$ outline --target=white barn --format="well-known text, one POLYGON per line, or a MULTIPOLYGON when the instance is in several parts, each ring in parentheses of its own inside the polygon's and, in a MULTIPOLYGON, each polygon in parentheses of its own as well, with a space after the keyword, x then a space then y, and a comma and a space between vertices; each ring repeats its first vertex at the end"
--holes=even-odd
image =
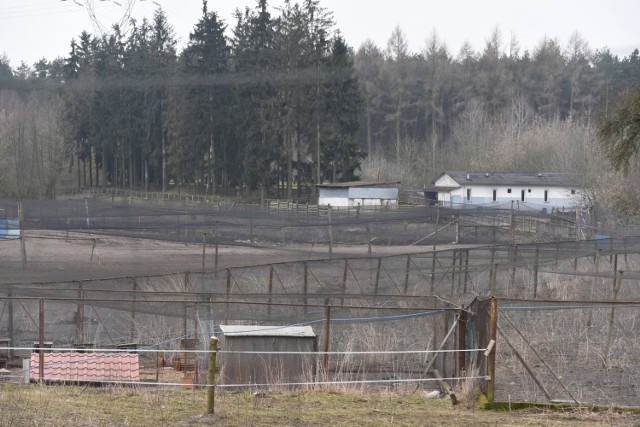
POLYGON ((396 206, 398 202, 399 188, 400 182, 372 182, 357 181, 351 182, 324 184, 318 185, 319 194, 318 205, 337 207, 378 206, 396 206))
POLYGON ((434 187, 424 191, 427 202, 437 202, 442 206, 456 208, 464 208, 470 205, 508 209, 516 207, 520 210, 536 210, 544 212, 555 210, 573 209, 583 205, 583 193, 581 179, 581 175, 560 173, 506 173, 484 172, 445 171, 433 181, 434 187))

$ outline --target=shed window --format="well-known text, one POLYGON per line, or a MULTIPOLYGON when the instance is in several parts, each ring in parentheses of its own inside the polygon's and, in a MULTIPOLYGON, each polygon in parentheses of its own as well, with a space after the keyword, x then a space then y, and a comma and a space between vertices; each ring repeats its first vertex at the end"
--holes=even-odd
POLYGON ((471 201, 471 189, 467 189, 467 201, 471 201))
POLYGON ((572 195, 575 195, 576 194, 576 190, 574 189, 572 189, 571 192, 572 195))
POLYGON ((492 199, 494 202, 497 201, 497 191, 495 188, 493 191, 493 195, 492 199))
POLYGON ((508 192, 510 194, 512 191, 511 187, 510 189, 509 187, 507 190, 507 194, 508 192))
POLYGON ((548 202, 548 190, 544 190, 544 202, 548 202))

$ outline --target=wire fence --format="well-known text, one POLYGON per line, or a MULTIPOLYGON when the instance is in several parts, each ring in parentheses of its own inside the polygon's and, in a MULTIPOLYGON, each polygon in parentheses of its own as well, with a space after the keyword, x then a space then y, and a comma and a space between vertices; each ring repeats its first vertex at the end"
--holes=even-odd
MULTIPOLYGON (((51 346, 45 351, 132 352, 139 356, 140 384, 205 384, 209 336, 221 334, 224 325, 311 326, 319 348, 280 350, 266 381, 224 382, 224 387, 266 384, 286 387, 336 384, 390 387, 429 386, 440 377, 456 385, 475 380, 484 389, 487 377, 494 378, 496 400, 561 401, 637 405, 639 309, 638 293, 640 237, 533 242, 514 239, 511 213, 497 213, 495 219, 501 230, 507 217, 506 244, 442 245, 433 242, 453 242, 463 219, 452 217, 450 225, 443 210, 425 208, 373 213, 351 211, 328 215, 294 215, 291 207, 269 212, 221 204, 217 207, 173 206, 124 204, 100 200, 79 199, 24 206, 24 238, 0 241, 0 266, 4 271, 0 292, 0 362, 11 371, 4 378, 23 375, 22 359, 30 359, 35 347, 51 346), (123 266, 121 258, 110 264, 107 249, 117 252, 134 240, 153 247, 156 236, 166 240, 174 262, 156 261, 156 253, 123 266), (488 300, 492 296, 498 299, 495 372, 490 377, 484 353, 491 339, 488 300), (301 377, 291 380, 280 374, 285 355, 308 354, 301 377), (232 265, 230 252, 240 247, 265 249, 266 262, 246 261, 246 265, 232 265), (325 241, 322 256, 311 256, 311 248, 322 240, 307 236, 312 228, 336 239, 325 241), (413 253, 385 255, 385 244, 411 242, 413 253), (348 256, 329 246, 357 242, 361 251, 348 256), (297 261, 274 262, 277 247, 287 247, 286 257, 297 261), (43 260, 43 247, 49 244, 62 248, 43 260), (367 235, 367 229, 357 225, 368 224, 372 237, 361 240, 344 236, 367 235), (202 233, 209 227, 216 230, 203 241, 202 233), (429 236, 426 224, 439 234, 434 240, 429 236), (187 251, 188 263, 180 260, 180 252, 187 251), (370 230, 390 228, 377 235, 370 230), (126 236, 123 242, 111 236, 126 236), (438 228, 449 227, 449 235, 438 228)), ((261 361, 270 359, 270 352, 261 347, 243 351, 260 352, 261 361)))
POLYGON ((21 226, 25 231, 53 230, 97 235, 104 234, 190 243, 206 241, 211 244, 221 244, 233 246, 263 246, 300 244, 324 246, 330 255, 333 245, 361 245, 366 246, 397 245, 413 245, 424 246, 447 243, 526 243, 556 240, 574 240, 592 236, 597 230, 576 223, 575 215, 559 213, 554 215, 537 212, 491 209, 455 209, 421 206, 400 206, 395 208, 376 206, 340 208, 278 201, 257 205, 210 199, 178 199, 166 198, 118 197, 111 195, 91 194, 95 197, 50 201, 23 201, 20 214, 14 201, 0 201, 0 208, 8 219, 22 215, 21 226))
MULTIPOLYGON (((249 336, 241 351, 229 344, 217 351, 221 357, 230 356, 221 367, 221 378, 228 378, 219 386, 239 388, 318 386, 332 384, 391 385, 396 388, 402 383, 428 383, 435 380, 428 370, 419 369, 431 358, 444 359, 457 352, 471 352, 475 350, 434 347, 431 334, 438 333, 437 323, 458 310, 450 307, 403 310, 360 307, 356 308, 325 306, 322 311, 325 317, 298 322, 294 325, 273 325, 266 329, 272 331, 292 327, 308 326, 315 331, 311 351, 297 345, 288 350, 276 349, 295 338, 288 335, 282 342, 261 346, 259 336, 249 336), (241 358, 242 370, 267 372, 261 376, 224 375, 241 358), (426 329, 426 334, 416 333, 415 329, 426 329), (296 364, 304 364, 302 368, 296 370, 296 364), (245 382, 232 381, 237 378, 245 382), (323 349, 317 349, 319 342, 323 349)), ((104 317, 97 314, 105 309, 91 308, 99 324, 75 322, 70 328, 60 323, 60 318, 72 312, 76 315, 90 306, 78 307, 80 301, 31 299, 14 298, 3 302, 19 305, 12 327, 19 331, 38 329, 38 337, 27 340, 22 334, 17 334, 18 346, 5 341, 5 346, 0 346, 0 359, 7 367, 22 368, 5 374, 4 378, 36 380, 50 380, 52 370, 71 364, 84 365, 100 361, 102 352, 109 358, 115 353, 134 353, 139 356, 140 373, 133 379, 118 379, 87 377, 86 368, 78 369, 74 378, 54 377, 56 381, 103 383, 155 383, 159 385, 184 385, 187 377, 189 385, 206 385, 207 371, 208 340, 211 335, 224 336, 224 326, 215 323, 211 315, 217 308, 200 304, 190 314, 189 324, 167 321, 166 316, 152 315, 143 320, 137 315, 137 321, 149 328, 139 335, 146 341, 126 342, 128 326, 126 316, 118 318, 112 309, 104 317), (34 365, 34 354, 42 354, 41 363, 34 368, 24 365, 27 359, 34 365), (61 361, 60 353, 74 353, 74 359, 61 361), (38 305, 38 316, 28 316, 34 305, 38 305), (91 342, 82 339, 80 333, 97 339, 91 342), (164 329, 152 333, 163 322, 164 329), (24 315, 31 318, 23 324, 24 315), (44 366, 38 377, 39 366, 44 366), (120 338, 120 344, 111 340, 120 338), (45 363, 45 356, 52 360, 45 363)), ((249 334, 259 326, 245 325, 241 335, 249 334)), ((93 370, 105 369, 93 366, 93 370)))

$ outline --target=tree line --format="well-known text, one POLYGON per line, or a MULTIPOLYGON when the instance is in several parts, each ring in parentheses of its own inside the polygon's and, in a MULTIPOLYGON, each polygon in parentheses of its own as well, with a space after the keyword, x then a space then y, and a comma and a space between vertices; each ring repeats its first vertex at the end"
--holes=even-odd
POLYGON ((304 188, 314 190, 317 183, 355 180, 359 175, 372 179, 402 179, 408 185, 422 186, 445 168, 582 172, 590 162, 582 140, 591 140, 591 129, 617 107, 617 100, 629 89, 640 84, 640 55, 637 49, 621 59, 606 48, 593 51, 578 32, 562 47, 556 39, 544 37, 532 51, 522 52, 514 36, 507 44, 496 27, 480 53, 465 44, 455 57, 435 30, 428 36, 421 52, 410 52, 404 31, 397 26, 383 48, 367 40, 355 51, 342 39, 330 12, 317 1, 288 2, 272 17, 266 0, 259 0, 256 7, 237 11, 230 27, 203 1, 202 14, 182 52, 177 52, 175 36, 161 8, 150 21, 135 22, 125 35, 115 26, 109 35, 95 36, 85 32, 72 42, 68 56, 10 70, 7 58, 0 59, 0 151, 0 188, 9 196, 54 196, 59 175, 73 173, 76 186, 148 187, 167 189, 170 184, 190 185, 209 194, 230 189, 255 190, 264 198, 269 190, 289 199, 304 188), (397 167, 385 170, 380 163, 391 162, 397 167))
MULTIPOLYGON (((116 25, 109 35, 97 37, 85 32, 72 41, 69 56, 49 62, 43 59, 32 69, 4 70, 1 111, 12 111, 3 121, 3 139, 10 150, 28 152, 11 168, 19 174, 17 164, 28 165, 44 161, 38 155, 42 134, 32 104, 48 103, 56 116, 63 147, 56 151, 66 161, 49 164, 59 172, 65 165, 75 172, 78 186, 167 187, 171 183, 196 186, 199 191, 214 193, 220 189, 259 189, 263 194, 281 185, 290 199, 294 188, 312 187, 322 181, 352 180, 364 153, 358 148, 357 129, 361 100, 353 69, 353 52, 339 34, 335 34, 331 14, 314 0, 293 4, 287 2, 276 18, 269 13, 266 0, 260 0, 256 8, 235 12, 235 26, 228 33, 227 26, 204 0, 201 18, 195 25, 184 50, 178 54, 174 34, 161 8, 156 11, 153 20, 134 23, 129 34, 122 34, 116 25), (18 110, 18 103, 25 110, 22 116, 18 110)), ((36 195, 40 186, 26 186, 22 176, 0 176, 6 182, 12 181, 13 195, 36 195)), ((52 196, 52 188, 44 191, 52 196)))

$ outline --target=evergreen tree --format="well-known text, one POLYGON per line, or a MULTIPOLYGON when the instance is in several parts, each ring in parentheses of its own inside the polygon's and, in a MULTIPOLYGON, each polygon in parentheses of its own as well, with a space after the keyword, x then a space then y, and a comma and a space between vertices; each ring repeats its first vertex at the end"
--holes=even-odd
POLYGON ((618 106, 614 112, 608 115, 604 119, 598 130, 598 136, 601 142, 601 145, 606 156, 610 161, 614 169, 627 174, 632 161, 637 158, 640 148, 640 85, 636 85, 622 97, 618 106))
POLYGON ((361 110, 362 102, 356 78, 354 77, 353 56, 342 37, 338 36, 333 41, 328 79, 324 89, 326 96, 326 141, 323 145, 322 163, 325 177, 331 182, 346 181, 352 181, 356 179, 356 171, 365 155, 360 149, 357 139, 358 129, 358 116, 361 110))
POLYGON ((224 77, 228 72, 230 53, 230 47, 224 33, 227 26, 218 17, 217 12, 210 12, 207 7, 207 2, 203 0, 203 14, 190 36, 188 44, 181 56, 182 69, 187 81, 183 95, 185 102, 181 109, 182 113, 180 138, 174 142, 174 151, 177 157, 179 173, 183 180, 196 183, 200 188, 206 189, 210 192, 215 192, 218 184, 217 177, 222 173, 228 176, 228 169, 231 163, 225 157, 230 145, 229 112, 227 108, 231 99, 231 90, 224 77))

